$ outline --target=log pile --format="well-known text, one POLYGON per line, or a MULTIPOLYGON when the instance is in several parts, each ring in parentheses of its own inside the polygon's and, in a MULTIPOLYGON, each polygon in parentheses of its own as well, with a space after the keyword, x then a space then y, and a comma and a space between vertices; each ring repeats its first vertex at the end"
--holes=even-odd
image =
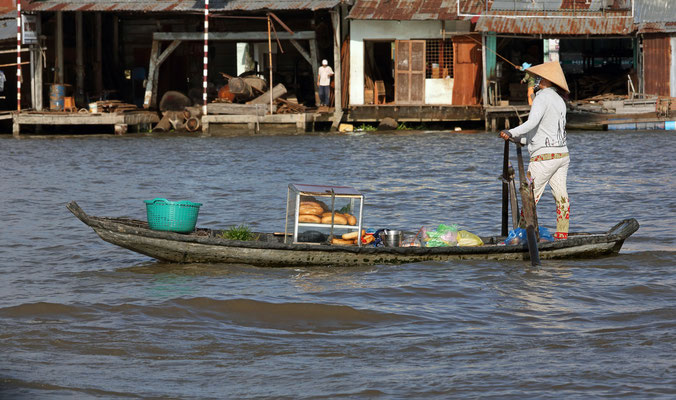
POLYGON ((195 132, 201 127, 201 121, 202 111, 201 107, 191 107, 186 107, 181 111, 166 111, 162 112, 163 116, 156 126, 153 128, 153 132, 167 132, 171 130, 186 130, 190 132, 195 132))

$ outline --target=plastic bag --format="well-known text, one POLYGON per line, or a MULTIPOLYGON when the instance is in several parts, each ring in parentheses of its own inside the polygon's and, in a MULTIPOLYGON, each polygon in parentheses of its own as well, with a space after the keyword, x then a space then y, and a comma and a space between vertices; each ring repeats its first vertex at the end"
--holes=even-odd
POLYGON ((554 238, 547 227, 539 227, 539 232, 540 242, 549 242, 554 241, 554 238))
POLYGON ((465 230, 461 230, 457 232, 457 246, 480 246, 484 244, 482 240, 476 235, 472 233, 465 230))
POLYGON ((429 231, 427 227, 423 227, 423 239, 426 247, 433 247, 452 246, 457 243, 457 238, 458 228, 456 224, 450 225, 441 224, 435 229, 429 231))
MULTIPOLYGON (((514 245, 527 244, 528 242, 526 230, 522 228, 517 228, 509 232, 509 233, 505 241, 505 245, 514 245)), ((547 242, 554 241, 554 239, 548 228, 544 227, 539 227, 539 232, 540 242, 547 242)))
POLYGON ((511 231, 510 231, 507 237, 504 241, 505 245, 517 245, 527 243, 526 231, 522 228, 517 228, 511 231))

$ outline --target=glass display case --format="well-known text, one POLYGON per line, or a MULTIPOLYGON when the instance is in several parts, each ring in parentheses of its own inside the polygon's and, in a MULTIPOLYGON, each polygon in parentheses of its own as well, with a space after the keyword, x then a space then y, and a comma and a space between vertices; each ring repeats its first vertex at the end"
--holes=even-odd
POLYGON ((299 240, 300 234, 305 231, 314 230, 328 234, 329 241, 340 234, 357 231, 356 244, 361 246, 362 223, 364 195, 352 187, 342 186, 298 184, 288 184, 285 232, 285 244, 291 237, 294 243, 318 243, 311 240, 299 240))

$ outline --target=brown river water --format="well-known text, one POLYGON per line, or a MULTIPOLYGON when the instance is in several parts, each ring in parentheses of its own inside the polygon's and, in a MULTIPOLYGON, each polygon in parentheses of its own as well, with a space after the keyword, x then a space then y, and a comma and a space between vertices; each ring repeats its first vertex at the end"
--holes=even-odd
MULTIPOLYGON (((243 265, 182 265, 162 263, 107 243, 68 212, 64 204, 75 199, 91 215, 145 218, 144 200, 159 197, 203 202, 197 225, 217 229, 245 223, 261 231, 283 231, 287 184, 291 182, 355 186, 366 194, 365 222, 368 227, 416 230, 419 226, 451 222, 479 235, 499 234, 502 142, 492 132, 469 135, 439 132, 408 132, 388 134, 208 138, 136 136, 0 139, 0 200, 3 206, 0 238, 0 399, 119 399, 136 398, 189 399, 486 398, 505 399, 676 398, 676 178, 676 135, 672 132, 569 132, 571 231, 604 231, 624 218, 635 217, 642 226, 625 244, 620 255, 603 259, 543 261, 541 268, 530 268, 526 262, 467 261, 345 268, 259 268, 243 265)), ((554 203, 547 191, 539 207, 540 224, 555 229, 554 203)))

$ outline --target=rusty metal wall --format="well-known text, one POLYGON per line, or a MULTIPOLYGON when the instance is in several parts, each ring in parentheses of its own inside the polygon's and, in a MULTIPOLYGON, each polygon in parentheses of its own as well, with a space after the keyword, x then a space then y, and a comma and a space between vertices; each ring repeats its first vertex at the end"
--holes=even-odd
MULTIPOLYGON (((102 0, 30 0, 22 8, 26 11, 52 11, 121 12, 199 12, 204 9, 204 0, 150 0, 132 1, 122 0, 118 1, 102 0)), ((339 4, 341 0, 212 0, 209 6, 210 11, 217 12, 242 12, 268 10, 318 10, 332 8, 339 4)))
POLYGON ((572 14, 554 18, 545 18, 543 13, 528 13, 504 12, 501 15, 479 16, 475 30, 482 32, 491 32, 513 34, 536 34, 559 35, 628 35, 634 30, 633 21, 629 13, 617 13, 613 18, 605 18, 600 15, 596 18, 577 18, 572 14))
POLYGON ((644 67, 644 72, 643 74, 645 93, 663 96, 670 96, 670 74, 671 54, 670 37, 665 34, 647 34, 643 37, 644 67))

